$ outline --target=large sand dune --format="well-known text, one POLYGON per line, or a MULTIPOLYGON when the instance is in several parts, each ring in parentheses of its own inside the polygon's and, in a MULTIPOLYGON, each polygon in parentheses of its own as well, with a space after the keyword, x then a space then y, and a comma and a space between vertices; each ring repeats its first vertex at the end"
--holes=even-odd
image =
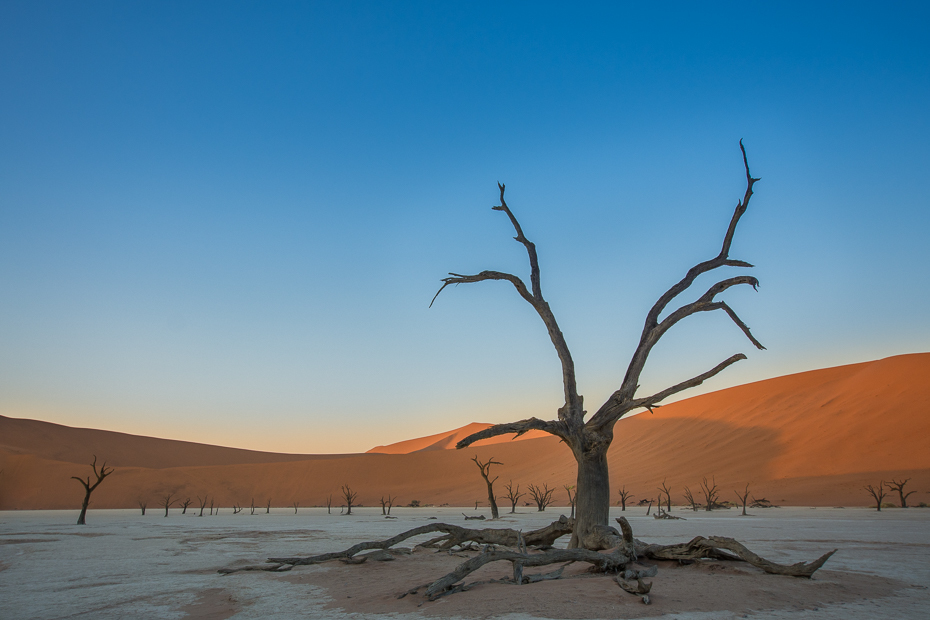
MULTIPOLYGON (((656 486, 666 479, 679 503, 684 484, 696 489, 702 477, 716 478, 725 499, 734 499, 733 490, 749 483, 755 494, 785 505, 864 505, 870 503, 861 486, 896 477, 911 477, 909 503, 930 502, 930 354, 912 354, 765 380, 680 401, 617 423, 609 459, 614 493, 623 484, 636 498, 656 497, 656 486)), ((476 454, 500 460, 498 488, 509 479, 522 485, 546 483, 558 487, 574 483, 575 465, 570 452, 555 438, 499 438, 468 450, 454 451, 455 441, 482 426, 475 424, 443 434, 376 448, 363 455, 284 455, 149 438, 0 417, 0 509, 53 509, 78 507, 83 490, 70 476, 87 474, 92 453, 118 469, 93 495, 93 508, 133 507, 140 499, 152 506, 167 492, 183 498, 210 495, 220 505, 257 503, 321 505, 330 493, 338 506, 339 485, 347 483, 360 492, 359 501, 374 506, 382 494, 394 494, 403 505, 415 499, 425 503, 463 505, 486 500, 486 491, 471 457, 476 454)))

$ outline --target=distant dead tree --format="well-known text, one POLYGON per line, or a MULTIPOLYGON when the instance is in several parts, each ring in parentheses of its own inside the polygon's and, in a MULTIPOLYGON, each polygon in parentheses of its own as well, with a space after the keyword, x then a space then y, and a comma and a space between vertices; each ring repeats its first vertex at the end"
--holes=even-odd
POLYGON ((544 324, 560 363, 564 402, 550 421, 533 417, 518 421, 490 426, 459 441, 455 447, 462 449, 480 440, 507 434, 521 435, 531 430, 540 430, 559 437, 571 451, 577 463, 577 514, 569 548, 601 549, 609 542, 603 535, 603 527, 608 526, 610 489, 607 453, 614 436, 614 426, 620 419, 637 410, 651 410, 670 397, 701 384, 735 363, 748 358, 742 353, 734 354, 706 372, 649 395, 637 396, 641 376, 651 351, 664 335, 682 320, 699 313, 719 311, 725 314, 757 349, 764 348, 730 306, 717 297, 735 286, 759 286, 757 278, 747 275, 738 275, 719 280, 693 301, 678 305, 673 303, 703 275, 713 273, 719 268, 751 268, 751 263, 730 257, 731 246, 739 221, 747 209, 757 179, 751 176, 745 149, 740 141, 746 180, 745 194, 736 206, 726 231, 721 248, 716 255, 691 267, 684 276, 661 295, 648 312, 640 338, 618 388, 595 410, 588 412, 577 387, 574 361, 563 333, 547 300, 543 297, 537 247, 526 236, 516 217, 505 201, 505 186, 499 183, 500 205, 491 208, 506 215, 516 234, 514 239, 525 247, 530 268, 529 283, 511 273, 486 270, 476 274, 448 273, 431 303, 449 286, 490 281, 510 282, 520 297, 532 307, 544 324))
POLYGON ((659 502, 659 506, 661 510, 662 499, 661 498, 664 493, 666 500, 666 504, 667 508, 666 512, 670 512, 671 508, 670 489, 667 487, 665 479, 662 484, 658 489, 660 491, 659 502))
POLYGON ((390 512, 393 502, 397 499, 396 496, 392 497, 389 493, 386 499, 383 495, 380 500, 382 508, 382 515, 390 515, 390 512))
POLYGON ((573 493, 576 485, 563 485, 568 495, 568 498, 571 510, 570 518, 574 518, 575 514, 575 497, 573 493))
POLYGON ((753 496, 749 507, 756 508, 772 508, 773 506, 770 500, 763 498, 757 499, 753 496))
POLYGON ((255 509, 254 498, 251 499, 250 511, 251 509, 250 515, 254 515, 255 513, 255 509))
POLYGON ((686 500, 690 505, 693 511, 696 512, 698 509, 698 504, 688 486, 685 486, 684 496, 686 500))
MULTIPOLYGON (((206 495, 202 498, 198 495, 197 497, 200 508, 200 512, 198 516, 202 517, 207 503, 208 499, 206 495)), ((212 505, 211 507, 211 515, 212 513, 212 505)))
POLYGON ((272 499, 268 499, 266 505, 266 514, 270 514, 271 500, 272 499))
POLYGON ((186 514, 187 509, 193 501, 189 498, 187 498, 181 503, 182 509, 183 507, 182 514, 186 514))
POLYGON ((346 515, 351 515, 352 506, 357 497, 357 492, 353 491, 347 484, 343 484, 341 488, 342 493, 344 498, 346 502, 347 508, 346 515))
POLYGON ((750 494, 748 483, 742 495, 738 491, 734 491, 737 496, 742 504, 742 511, 741 516, 748 516, 746 510, 747 501, 750 494))
POLYGON ((96 480, 92 483, 89 475, 86 479, 75 476, 70 477, 80 482, 85 489, 85 495, 82 503, 82 507, 78 518, 77 525, 85 525, 86 513, 92 493, 106 477, 113 473, 113 468, 107 468, 106 462, 98 469, 96 465, 96 455, 94 455, 91 465, 96 480))
POLYGON ((876 488, 870 484, 865 486, 864 489, 875 499, 877 511, 881 511, 883 498, 886 496, 884 489, 886 483, 882 480, 876 488))
POLYGON ((210 516, 213 516, 214 514, 214 499, 211 499, 210 502, 210 516))
POLYGON ((647 510, 646 515, 648 516, 650 514, 651 508, 653 504, 657 500, 653 499, 641 499, 638 505, 642 505, 647 504, 647 510))
POLYGON ((138 504, 141 510, 142 517, 143 515, 144 517, 147 505, 147 503, 146 502, 142 500, 138 500, 138 504))
POLYGON ((292 505, 295 511, 295 514, 298 514, 299 503, 300 502, 296 501, 292 503, 292 505))
POLYGON ((627 501, 631 498, 634 497, 632 493, 626 490, 624 485, 618 492, 620 496, 621 511, 625 511, 627 501))
POLYGON ((714 477, 712 482, 709 484, 705 476, 701 484, 701 488, 705 498, 705 507, 706 511, 712 511, 717 505, 718 492, 714 477))
POLYGON ((507 494, 503 497, 505 497, 511 502, 512 506, 511 514, 515 513, 515 508, 520 498, 526 494, 519 491, 519 482, 514 490, 513 484, 511 479, 504 487, 507 491, 507 494))
POLYGON ((242 512, 242 508, 240 504, 236 503, 234 503, 233 507, 233 511, 234 515, 239 513, 242 512))
POLYGON ((900 499, 900 504, 901 508, 907 508, 907 497, 916 491, 911 491, 905 494, 903 489, 906 484, 911 478, 907 478, 902 481, 893 480, 889 483, 885 483, 889 490, 898 492, 900 499))
POLYGON ((331 514, 332 500, 332 494, 329 494, 326 499, 326 503, 327 511, 328 514, 331 514))
POLYGON ((544 511, 546 507, 552 503, 552 499, 555 489, 549 489, 547 484, 545 484, 541 487, 531 484, 528 487, 530 496, 532 497, 538 508, 539 512, 544 511))
POLYGON ((162 498, 161 505, 165 510, 165 517, 167 517, 170 506, 174 504, 177 500, 172 499, 172 494, 168 494, 162 498))
POLYGON ((477 455, 472 459, 479 468, 482 478, 486 481, 488 492, 488 500, 491 508, 492 518, 499 519, 499 512, 493 488, 493 483, 498 479, 497 475, 492 481, 489 477, 491 465, 504 465, 500 462, 494 461, 492 456, 484 463, 480 462, 477 455))

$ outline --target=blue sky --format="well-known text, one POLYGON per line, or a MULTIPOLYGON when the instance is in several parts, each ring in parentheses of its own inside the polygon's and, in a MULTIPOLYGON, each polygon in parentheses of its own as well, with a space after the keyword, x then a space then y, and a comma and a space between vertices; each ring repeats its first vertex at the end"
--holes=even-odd
POLYGON ((617 387, 652 302, 693 264, 714 255, 745 183, 737 141, 744 139, 754 175, 762 178, 733 245, 733 256, 755 263, 760 292, 731 290, 726 297, 769 350, 756 352, 724 315, 695 317, 671 331, 653 353, 642 390, 657 389, 701 372, 740 350, 750 356, 705 386, 707 390, 820 367, 930 350, 927 171, 930 160, 930 13, 924 4, 664 4, 652 8, 634 4, 462 3, 134 3, 2 2, 0 17, 0 414, 225 445, 295 452, 347 452, 482 421, 553 416, 562 399, 558 362, 541 322, 508 284, 485 283, 446 290, 430 310, 427 305, 446 272, 508 271, 527 276, 526 257, 497 205, 497 181, 506 182, 508 202, 539 249, 544 290, 572 349, 588 409, 594 409, 617 387))

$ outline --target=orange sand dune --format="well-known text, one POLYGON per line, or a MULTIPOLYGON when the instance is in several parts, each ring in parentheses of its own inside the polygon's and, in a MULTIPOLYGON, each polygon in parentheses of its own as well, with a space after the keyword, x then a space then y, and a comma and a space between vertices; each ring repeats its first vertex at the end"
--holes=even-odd
MULTIPOLYGON (((384 446, 378 446, 367 451, 366 453, 403 454, 427 450, 436 450, 455 449, 456 444, 461 440, 493 425, 486 423, 472 423, 455 430, 415 439, 407 440, 384 446)), ((499 436, 474 442, 474 446, 484 446, 507 442, 549 437, 548 433, 533 430, 526 433, 514 439, 513 435, 499 436)))
MULTIPOLYGON (((613 493, 622 485, 635 494, 634 500, 657 497, 656 486, 666 480, 679 504, 685 484, 695 491, 703 476, 715 478, 725 499, 735 499, 732 491, 749 483, 755 496, 793 505, 866 505, 870 501, 861 486, 893 478, 911 478, 909 503, 930 502, 930 380, 930 354, 915 354, 779 377, 687 399, 619 422, 609 456, 613 493)), ((330 493, 338 506, 338 489, 345 482, 358 491, 361 503, 372 507, 384 493, 394 495, 402 505, 415 499, 425 503, 463 505, 486 500, 486 490, 471 459, 475 454, 500 460, 498 490, 507 481, 561 486, 574 483, 575 463, 568 449, 553 437, 500 442, 459 451, 450 449, 459 438, 484 425, 470 425, 455 431, 374 449, 371 453, 348 455, 281 455, 146 438, 0 417, 0 509, 49 509, 78 507, 83 490, 69 476, 87 473, 92 452, 118 468, 93 495, 92 508, 132 507, 140 500, 153 507, 160 495, 171 493, 181 497, 212 496, 219 506, 272 502, 274 506, 321 505, 330 493)))

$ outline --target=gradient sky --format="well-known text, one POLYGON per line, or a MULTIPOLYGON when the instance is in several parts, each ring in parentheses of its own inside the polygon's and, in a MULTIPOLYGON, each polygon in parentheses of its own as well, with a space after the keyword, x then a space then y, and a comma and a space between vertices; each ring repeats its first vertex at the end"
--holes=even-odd
MULTIPOLYGON (((527 277, 526 256, 504 215, 495 211, 498 180, 507 184, 508 202, 539 250, 544 291, 574 353, 581 392, 593 411, 619 384, 651 303, 694 263, 714 256, 745 182, 737 141, 745 140, 754 176, 762 177, 731 254, 755 264, 761 290, 730 290, 725 297, 769 349, 757 352, 722 313, 691 318, 667 334, 650 359, 641 389, 650 391, 698 374, 738 351, 750 356, 701 388, 709 390, 804 370, 930 350, 927 171, 930 166, 930 13, 926 4, 688 3, 641 4, 451 3, 6 2, 0 8, 0 415, 273 451, 348 452, 454 428, 472 421, 504 422, 532 415, 551 418, 562 403, 559 364, 541 321, 509 284, 488 282, 448 289, 428 308, 445 272, 509 271, 527 277)), ((690 301, 712 282, 702 278, 690 301)))

